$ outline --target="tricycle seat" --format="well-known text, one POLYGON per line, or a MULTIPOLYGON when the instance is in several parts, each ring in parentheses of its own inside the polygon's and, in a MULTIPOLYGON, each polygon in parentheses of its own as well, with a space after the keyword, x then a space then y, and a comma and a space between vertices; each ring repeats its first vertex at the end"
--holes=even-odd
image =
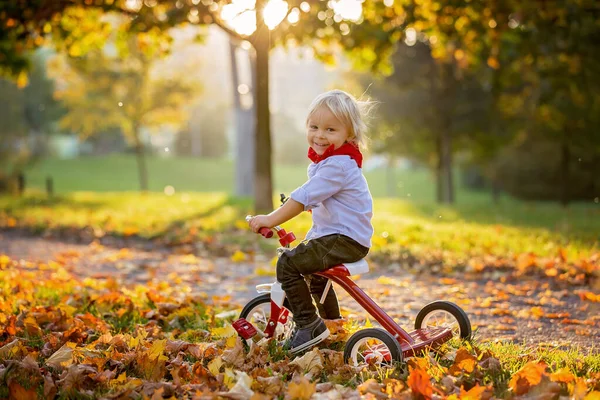
POLYGON ((363 274, 369 272, 369 265, 365 259, 362 259, 356 262, 340 264, 323 271, 323 275, 330 274, 341 276, 349 276, 363 274))

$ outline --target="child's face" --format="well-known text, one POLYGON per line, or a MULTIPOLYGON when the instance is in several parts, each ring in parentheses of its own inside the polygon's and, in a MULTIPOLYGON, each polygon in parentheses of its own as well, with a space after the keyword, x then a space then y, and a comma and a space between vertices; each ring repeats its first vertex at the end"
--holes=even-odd
POLYGON ((307 127, 307 138, 309 145, 318 155, 322 155, 329 146, 333 144, 335 150, 343 145, 349 138, 349 132, 346 126, 336 118, 332 112, 326 107, 322 106, 313 113, 308 120, 307 127))

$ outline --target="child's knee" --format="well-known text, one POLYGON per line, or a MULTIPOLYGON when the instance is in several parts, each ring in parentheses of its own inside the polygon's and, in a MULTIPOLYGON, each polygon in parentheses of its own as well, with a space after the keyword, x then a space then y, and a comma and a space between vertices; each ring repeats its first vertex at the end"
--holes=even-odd
POLYGON ((278 259, 276 267, 276 276, 278 281, 280 282, 284 281, 286 277, 289 273, 291 266, 290 258, 287 254, 283 253, 278 259))

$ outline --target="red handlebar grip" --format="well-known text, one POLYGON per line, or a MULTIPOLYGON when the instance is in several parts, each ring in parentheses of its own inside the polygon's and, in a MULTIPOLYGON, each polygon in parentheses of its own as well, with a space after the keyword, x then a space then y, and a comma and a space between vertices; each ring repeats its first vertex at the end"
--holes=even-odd
POLYGON ((266 238, 271 238, 273 235, 273 231, 270 229, 266 227, 263 227, 259 229, 259 233, 265 237, 266 238))

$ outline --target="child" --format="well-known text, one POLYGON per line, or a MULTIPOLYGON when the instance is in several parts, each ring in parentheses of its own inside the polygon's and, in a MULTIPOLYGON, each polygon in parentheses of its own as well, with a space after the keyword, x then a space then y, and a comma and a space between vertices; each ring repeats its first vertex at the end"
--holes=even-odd
POLYGON ((294 248, 286 251, 279 258, 276 270, 277 278, 286 294, 296 326, 290 345, 290 352, 295 353, 309 349, 329 336, 329 331, 321 318, 330 319, 340 318, 339 306, 335 292, 331 288, 322 307, 319 300, 326 286, 326 279, 313 274, 327 269, 338 264, 355 262, 365 257, 369 251, 373 229, 371 222, 372 214, 372 198, 366 181, 361 171, 362 157, 358 145, 364 145, 367 126, 361 118, 361 107, 368 104, 358 102, 354 97, 340 90, 334 90, 319 95, 310 106, 306 122, 309 159, 314 162, 308 166, 308 181, 292 192, 288 201, 278 209, 267 215, 255 215, 248 223, 255 233, 262 227, 272 228, 293 218, 303 211, 312 210, 313 223, 304 241, 294 248), (313 297, 319 308, 319 317, 312 302, 313 297), (304 278, 311 284, 309 289, 304 278))

